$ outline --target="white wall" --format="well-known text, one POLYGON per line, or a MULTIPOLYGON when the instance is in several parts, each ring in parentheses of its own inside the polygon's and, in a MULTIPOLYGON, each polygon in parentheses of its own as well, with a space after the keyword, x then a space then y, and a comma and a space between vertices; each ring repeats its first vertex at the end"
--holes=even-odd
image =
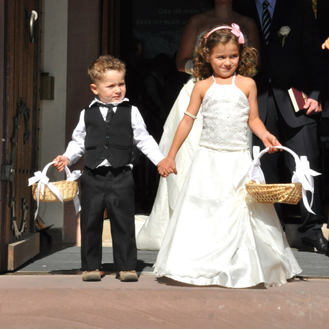
MULTIPOLYGON (((66 147, 65 140, 66 91, 67 71, 67 60, 68 0, 43 0, 42 59, 41 70, 48 73, 55 78, 54 100, 44 100, 40 102, 40 138, 39 165, 40 171, 48 163, 52 161, 58 154, 64 153, 66 147)), ((40 217, 45 221, 46 225, 54 224, 54 228, 63 228, 63 221, 64 209, 62 203, 41 203, 39 213, 40 217)), ((64 174, 57 173, 55 168, 51 168, 47 171, 51 181, 64 179, 64 174)))

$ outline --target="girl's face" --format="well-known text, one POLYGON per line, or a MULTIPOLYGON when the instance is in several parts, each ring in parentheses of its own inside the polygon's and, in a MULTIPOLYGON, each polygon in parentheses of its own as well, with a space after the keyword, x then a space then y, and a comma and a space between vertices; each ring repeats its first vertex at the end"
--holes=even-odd
POLYGON ((236 44, 232 42, 228 42, 227 44, 219 44, 213 48, 208 60, 214 72, 214 77, 228 78, 232 76, 238 67, 239 61, 239 49, 236 44))

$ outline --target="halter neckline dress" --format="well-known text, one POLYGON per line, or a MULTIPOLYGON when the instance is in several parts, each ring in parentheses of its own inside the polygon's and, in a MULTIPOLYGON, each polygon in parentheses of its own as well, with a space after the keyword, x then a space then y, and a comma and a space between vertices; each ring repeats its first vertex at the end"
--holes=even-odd
MULTIPOLYGON (((249 105, 247 97, 235 84, 235 74, 230 85, 219 85, 213 76, 214 82, 205 94, 202 104, 203 127, 199 144, 177 201, 160 249, 153 271, 159 276, 165 276, 181 282, 197 285, 218 285, 233 288, 241 288, 255 286, 260 283, 264 283, 265 287, 276 286, 286 283, 288 279, 302 272, 287 242, 273 205, 255 203, 246 191, 243 181, 235 188, 233 183, 250 167, 251 159, 248 144, 248 129, 249 105)), ((179 174, 181 168, 177 167, 179 174)))

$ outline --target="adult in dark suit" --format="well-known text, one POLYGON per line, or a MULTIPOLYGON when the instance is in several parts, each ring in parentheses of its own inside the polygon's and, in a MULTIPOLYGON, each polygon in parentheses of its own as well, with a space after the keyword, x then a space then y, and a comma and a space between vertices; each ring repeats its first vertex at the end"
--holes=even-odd
MULTIPOLYGON (((307 156, 312 169, 319 171, 319 150, 317 136, 317 123, 321 110, 321 92, 325 85, 325 71, 317 25, 310 0, 265 0, 270 19, 263 17, 263 0, 234 0, 234 9, 238 12, 254 19, 257 25, 260 37, 261 47, 260 55, 261 59, 260 70, 255 78, 258 90, 258 101, 260 117, 270 132, 277 136, 282 145, 287 146, 298 154, 307 156), (293 108, 287 90, 293 86, 309 95, 309 99, 305 105, 305 109, 296 113, 293 108), (283 26, 290 32, 285 36, 280 35, 280 31, 283 26), (263 32, 263 26, 269 26, 269 33, 263 32)), ((309 213, 300 201, 300 207, 302 223, 297 230, 303 243, 316 247, 319 253, 326 253, 327 243, 321 230, 323 224, 320 185, 319 178, 315 178, 315 187, 314 200, 312 209, 316 215, 309 213)), ((283 157, 285 165, 292 175, 295 168, 294 159, 286 152, 276 152, 280 154, 262 157, 262 165, 267 183, 276 183, 281 182, 278 167, 279 157, 283 157)), ((261 141, 254 136, 253 144, 261 146, 261 141)), ((282 218, 280 205, 276 205, 278 215, 282 218)))

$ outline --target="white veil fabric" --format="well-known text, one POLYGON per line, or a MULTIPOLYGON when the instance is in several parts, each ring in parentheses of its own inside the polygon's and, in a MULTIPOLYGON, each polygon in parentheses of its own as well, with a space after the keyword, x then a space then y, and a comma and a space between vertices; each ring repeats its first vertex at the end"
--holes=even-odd
MULTIPOLYGON (((172 213, 177 199, 189 169, 191 162, 199 143, 202 127, 202 116, 200 111, 190 133, 177 154, 176 159, 176 166, 178 173, 177 175, 172 174, 165 178, 160 178, 158 189, 154 204, 151 212, 149 216, 135 215, 136 229, 136 241, 138 249, 151 250, 159 250, 172 213)), ((179 123, 184 115, 190 100, 190 97, 194 84, 192 77, 182 88, 169 114, 164 126, 164 131, 159 144, 160 148, 164 155, 167 155, 170 148, 179 123)))

